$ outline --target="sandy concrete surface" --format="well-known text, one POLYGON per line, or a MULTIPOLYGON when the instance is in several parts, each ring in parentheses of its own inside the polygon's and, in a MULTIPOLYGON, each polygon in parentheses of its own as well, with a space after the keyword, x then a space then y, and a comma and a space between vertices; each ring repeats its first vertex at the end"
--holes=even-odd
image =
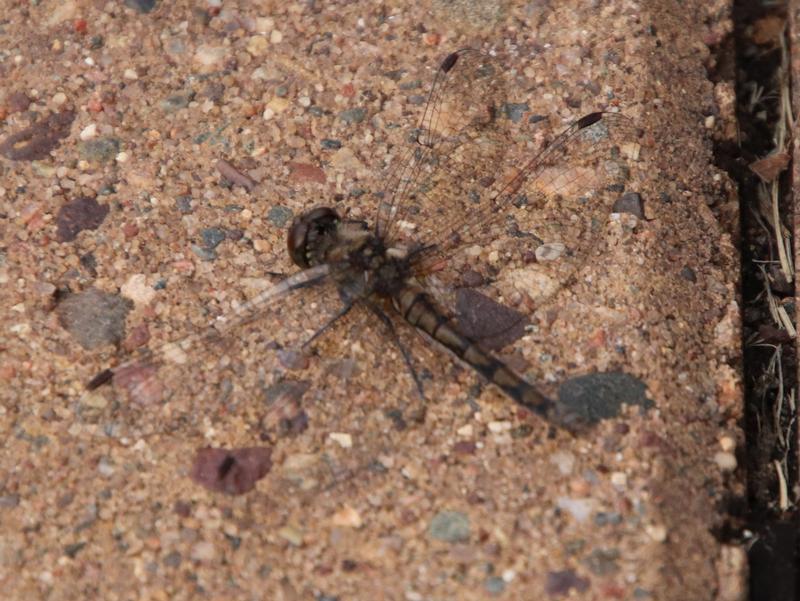
POLYGON ((706 77, 714 62, 710 49, 730 31, 726 2, 491 2, 160 2, 73 2, 6 3, 0 28, 0 233, 1 328, 0 585, 6 599, 561 599, 712 600, 741 574, 739 549, 723 547, 713 534, 724 522, 725 499, 743 493, 736 462, 740 419, 737 206, 733 185, 712 164, 712 139, 733 132, 732 86, 706 77), (296 382, 310 386, 302 419, 275 421, 246 390, 271 377, 273 366, 257 345, 288 323, 281 314, 269 316, 220 352, 200 350, 169 378, 187 391, 167 402, 134 403, 117 389, 84 390, 87 380, 128 350, 184 335, 275 281, 267 272, 291 273, 284 240, 289 219, 323 200, 369 220, 359 200, 394 149, 395 134, 418 118, 437 63, 464 45, 497 50, 516 68, 513 107, 529 125, 529 143, 540 144, 568 122, 594 110, 621 110, 645 131, 625 191, 640 194, 645 214, 608 218, 598 251, 576 280, 539 306, 513 298, 535 326, 506 353, 550 394, 585 374, 612 374, 611 395, 642 389, 648 407, 631 406, 575 438, 523 413, 493 387, 477 387, 470 371, 417 339, 417 360, 424 365, 429 401, 424 415, 401 380, 408 379, 395 353, 382 353, 378 331, 353 322, 320 343, 296 382), (189 476, 198 448, 267 448, 266 475, 246 494, 228 495, 206 489, 189 476), (231 185, 216 168, 221 159, 248 177, 231 185))

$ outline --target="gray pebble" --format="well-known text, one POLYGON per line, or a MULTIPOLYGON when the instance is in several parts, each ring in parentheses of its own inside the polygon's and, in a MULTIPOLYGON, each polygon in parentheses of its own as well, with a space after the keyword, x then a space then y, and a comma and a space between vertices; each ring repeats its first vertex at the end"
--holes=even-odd
POLYGON ((438 513, 431 521, 429 525, 428 532, 429 536, 434 539, 452 543, 467 541, 470 536, 470 526, 468 516, 462 512, 445 510, 438 513))
POLYGON ((365 108, 357 107, 358 108, 349 109, 344 111, 339 114, 339 118, 345 123, 350 124, 359 123, 363 121, 366 116, 367 112, 365 108))

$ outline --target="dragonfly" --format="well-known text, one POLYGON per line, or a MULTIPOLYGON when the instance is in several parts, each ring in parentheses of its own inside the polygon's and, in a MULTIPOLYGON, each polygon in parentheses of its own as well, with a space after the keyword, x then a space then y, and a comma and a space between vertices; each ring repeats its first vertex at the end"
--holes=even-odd
MULTIPOLYGON (((457 289, 464 270, 486 271, 499 280, 504 272, 512 273, 506 287, 520 297, 518 281, 532 270, 565 287, 597 250, 612 202, 624 192, 642 133, 626 116, 610 111, 591 112, 571 122, 561 133, 536 147, 529 132, 536 124, 514 118, 512 96, 514 74, 493 54, 470 48, 450 53, 439 65, 420 119, 408 136, 406 147, 371 189, 375 212, 371 221, 325 202, 294 218, 286 237, 287 253, 297 271, 231 307, 205 327, 182 339, 138 351, 96 374, 85 386, 92 391, 110 384, 128 394, 140 411, 137 433, 162 431, 166 424, 208 424, 209 410, 258 424, 262 432, 279 422, 286 431, 305 429, 302 407, 332 407, 316 413, 336 413, 337 403, 320 403, 330 395, 343 400, 338 411, 364 414, 363 403, 355 408, 351 390, 361 387, 373 398, 392 397, 400 408, 425 400, 431 374, 419 366, 421 353, 427 365, 440 350, 446 352, 525 411, 568 431, 581 432, 584 420, 507 363, 498 352, 460 322, 447 291, 457 289), (301 377, 314 357, 343 350, 360 357, 362 365, 342 359, 311 379, 301 377), (391 382, 405 381, 401 392, 391 382)), ((387 426, 353 418, 360 435, 387 426)))

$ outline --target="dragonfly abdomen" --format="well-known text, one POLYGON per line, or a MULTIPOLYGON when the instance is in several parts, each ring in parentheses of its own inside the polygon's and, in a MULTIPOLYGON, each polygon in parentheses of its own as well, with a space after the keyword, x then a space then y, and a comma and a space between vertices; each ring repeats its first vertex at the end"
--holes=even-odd
POLYGON ((396 308, 407 322, 425 332, 468 364, 487 380, 498 386, 515 401, 531 411, 550 418, 554 403, 502 362, 487 352, 475 341, 462 334, 454 323, 439 311, 421 287, 408 285, 394 296, 396 308))

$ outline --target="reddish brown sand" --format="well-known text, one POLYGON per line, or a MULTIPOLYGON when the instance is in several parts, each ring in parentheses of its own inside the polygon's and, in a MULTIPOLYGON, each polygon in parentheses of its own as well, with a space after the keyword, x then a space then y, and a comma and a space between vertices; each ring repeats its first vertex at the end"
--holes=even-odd
MULTIPOLYGON (((0 460, 0 584, 6 599, 482 599, 735 599, 743 568, 741 549, 721 545, 712 533, 724 523, 725 497, 743 492, 734 454, 740 445, 739 316, 737 302, 736 197, 728 178, 711 164, 711 136, 731 135, 732 86, 707 80, 711 50, 730 29, 726 2, 493 2, 436 0, 430 7, 363 2, 224 2, 224 9, 195 2, 164 2, 148 14, 117 2, 74 1, 7 5, 0 28, 0 133, 4 139, 50 113, 75 110, 67 135, 43 158, 0 156, 0 296, 4 308, 0 338, 0 422, 5 445, 0 460), (399 384, 358 371, 330 380, 363 383, 361 396, 349 396, 332 384, 308 408, 308 429, 276 442, 270 471, 247 495, 229 496, 203 489, 188 476, 198 447, 272 446, 259 436, 258 412, 237 403, 237 389, 223 408, 200 406, 189 421, 170 423, 169 407, 129 408, 114 390, 84 391, 83 384, 115 355, 111 344, 85 351, 53 310, 55 290, 98 291, 131 299, 124 344, 174 337, 211 318, 200 307, 225 307, 258 291, 267 271, 290 271, 284 252, 285 218, 339 193, 345 206, 381 164, 392 125, 414 120, 436 64, 452 49, 489 44, 516 58, 524 116, 546 116, 531 126, 533 139, 593 110, 618 107, 646 130, 630 189, 643 197, 645 219, 609 222, 602 257, 537 313, 538 332, 517 342, 518 354, 551 394, 564 379, 589 373, 623 371, 641 379, 654 409, 632 408, 575 439, 523 414, 491 387, 476 397, 469 372, 433 350, 420 351, 435 381, 425 417, 397 429, 383 407, 399 384), (257 184, 223 186, 216 165, 223 158, 257 184), (224 229, 226 239, 213 250, 201 233, 211 227, 224 229), (81 214, 65 223, 61 207, 83 197, 81 214)), ((322 341, 320 357, 344 346, 374 365, 371 333, 322 341)), ((323 376, 315 363, 303 377, 313 383, 323 376)), ((246 375, 256 378, 258 356, 246 375)))

